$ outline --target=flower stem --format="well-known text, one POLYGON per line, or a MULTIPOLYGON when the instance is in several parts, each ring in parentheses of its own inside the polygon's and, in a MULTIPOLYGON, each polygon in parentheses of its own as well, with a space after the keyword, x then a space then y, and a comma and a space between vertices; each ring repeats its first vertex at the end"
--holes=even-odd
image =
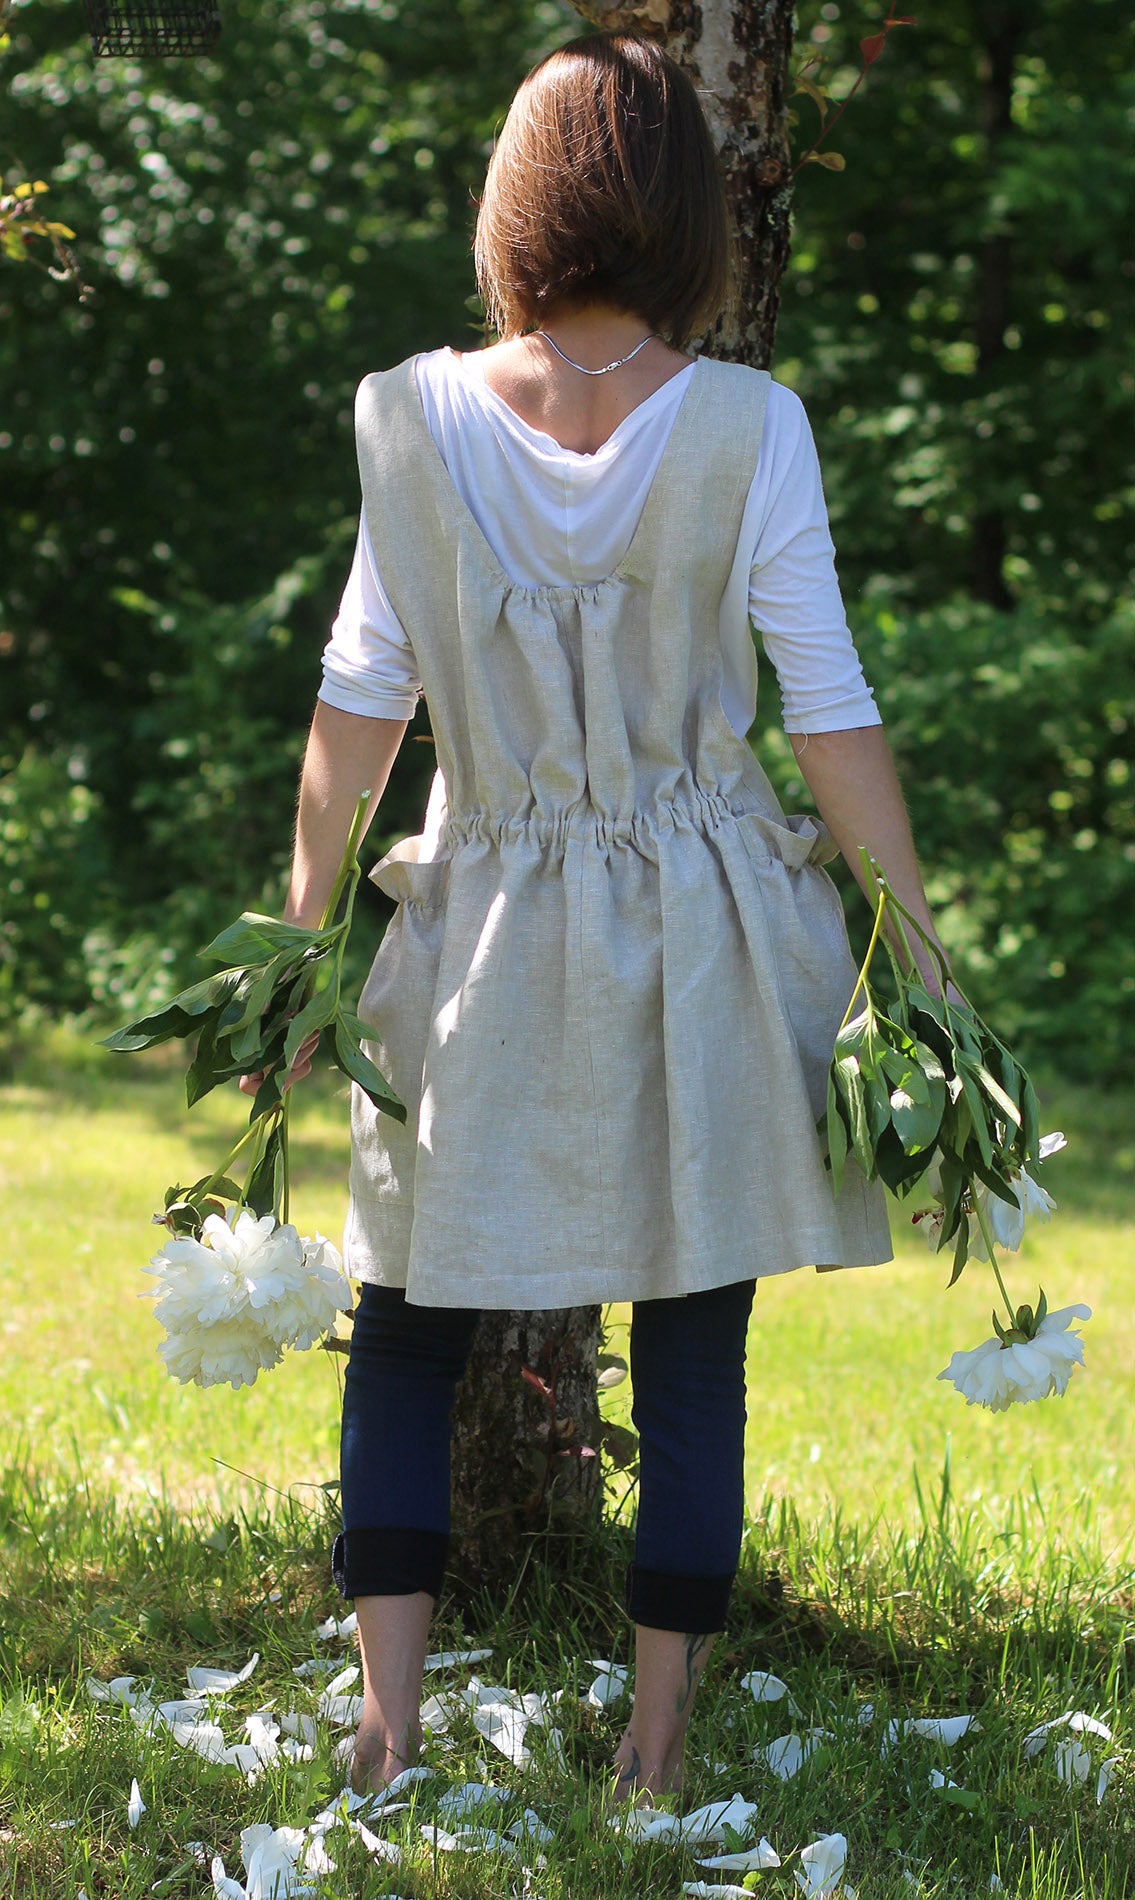
POLYGON ((857 996, 862 989, 869 1000, 867 976, 881 933, 888 895, 885 885, 880 883, 878 887, 878 897, 874 925, 863 962, 858 973, 855 986, 840 1025, 840 1034, 851 1018, 857 996))
POLYGON ((972 1202, 974 1214, 987 1250, 988 1256, 1009 1316, 1010 1328, 1016 1325, 1016 1311, 1009 1296, 997 1261, 995 1245, 979 1201, 975 1195, 972 1202))
POLYGON ((364 826, 371 795, 367 789, 360 795, 335 881, 321 920, 320 929, 327 929, 333 921, 346 883, 358 874, 357 850, 364 826))

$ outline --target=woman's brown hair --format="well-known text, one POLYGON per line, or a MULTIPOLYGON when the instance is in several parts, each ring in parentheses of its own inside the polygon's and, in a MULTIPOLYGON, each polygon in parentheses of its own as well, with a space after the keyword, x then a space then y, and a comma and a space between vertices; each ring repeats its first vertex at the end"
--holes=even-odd
POLYGON ((630 35, 601 33, 576 39, 543 59, 521 84, 494 149, 479 210, 474 249, 478 280, 490 322, 506 339, 537 326, 556 306, 602 302, 640 316, 677 349, 714 324, 728 298, 731 276, 731 225, 708 128, 690 77, 655 42, 630 35))

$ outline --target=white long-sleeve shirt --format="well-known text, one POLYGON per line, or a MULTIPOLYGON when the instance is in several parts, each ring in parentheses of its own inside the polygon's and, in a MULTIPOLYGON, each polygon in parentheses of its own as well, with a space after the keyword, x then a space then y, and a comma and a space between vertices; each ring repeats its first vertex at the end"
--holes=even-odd
MULTIPOLYGON (((627 552, 694 367, 685 368, 634 409, 594 455, 568 449, 522 420, 485 382, 481 356, 442 349, 417 358, 417 384, 426 422, 447 470, 505 573, 520 586, 584 584, 608 577, 627 552)), ((815 446, 803 405, 788 387, 772 382, 763 436, 719 619, 723 663, 722 710, 741 737, 756 716, 757 661, 750 622, 761 634, 780 687, 785 731, 815 733, 880 724, 880 714, 862 672, 842 604, 815 446)), ((412 648, 385 592, 363 517, 351 569, 323 658, 322 700, 345 711, 393 720, 412 717, 421 687, 412 648)))

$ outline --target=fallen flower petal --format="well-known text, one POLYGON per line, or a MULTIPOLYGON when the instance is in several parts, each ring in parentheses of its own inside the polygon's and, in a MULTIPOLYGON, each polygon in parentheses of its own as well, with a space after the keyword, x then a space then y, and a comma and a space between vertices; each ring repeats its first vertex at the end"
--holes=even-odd
POLYGON ((468 1782, 450 1789, 438 1799, 437 1813, 445 1819, 458 1819, 469 1813, 491 1806, 500 1806, 517 1798, 512 1790, 501 1788, 490 1783, 468 1782))
POLYGON ((493 1653, 492 1648, 486 1649, 473 1649, 462 1651, 451 1651, 431 1653, 425 1659, 424 1670, 438 1669, 490 1659, 493 1653))
POLYGON ((214 1856, 210 1870, 214 1893, 218 1900, 246 1900, 245 1888, 235 1880, 226 1875, 224 1863, 220 1856, 214 1856))
POLYGON ((601 1671, 592 1682, 584 1699, 590 1706, 607 1707, 625 1693, 628 1679, 628 1667, 611 1662, 597 1662, 592 1658, 592 1665, 601 1671))
POLYGON ((1090 1752, 1076 1739, 1059 1742, 1054 1752, 1054 1764, 1058 1777, 1067 1785, 1086 1782, 1091 1772, 1092 1762, 1090 1752))
POLYGON ((846 1861, 847 1847, 846 1839, 840 1832, 821 1836, 800 1852, 801 1869, 794 1869, 796 1883, 810 1900, 829 1900, 835 1893, 841 1881, 846 1861))
POLYGON ((1051 1733, 1060 1728, 1066 1728, 1074 1734, 1093 1734, 1108 1742, 1113 1739, 1112 1732, 1107 1725, 1081 1711, 1069 1711, 1057 1718, 1041 1723, 1029 1732, 1023 1743, 1023 1754, 1029 1759, 1042 1752, 1051 1733))
POLYGON ((711 1883, 699 1880, 682 1882, 681 1894, 692 1896, 699 1896, 701 1900, 741 1900, 751 1900, 750 1890, 735 1884, 723 1883, 711 1883))
POLYGON ((835 1739, 830 1731, 820 1728, 812 1728, 802 1737, 794 1733, 787 1734, 766 1745, 756 1747, 753 1752, 753 1760, 763 1760, 777 1779, 786 1780, 794 1777, 814 1754, 824 1740, 835 1739))
POLYGON ((325 1641, 343 1637, 353 1634, 357 1631, 357 1612, 352 1612, 348 1616, 338 1621, 333 1615, 317 1627, 315 1633, 318 1640, 325 1641))
POLYGON ((190 1666, 186 1672, 190 1688, 200 1694, 224 1694, 248 1680, 260 1661, 259 1653, 254 1653, 240 1671, 225 1670, 202 1666, 190 1666))
POLYGON ((1105 1760, 1101 1765, 1098 1772, 1096 1791, 1097 1805, 1101 1804, 1109 1786, 1114 1769, 1119 1765, 1119 1757, 1112 1757, 1105 1760))
POLYGON ((401 1862, 401 1849, 397 1843, 385 1840, 373 1833, 361 1821, 353 1821, 350 1825, 364 1846, 374 1859, 384 1861, 392 1864, 401 1862))
POLYGON ((929 1785, 934 1789, 940 1789, 944 1788, 957 1789, 960 1785, 953 1780, 946 1777, 942 1771, 933 1768, 929 1775, 929 1785))
POLYGON ((142 1799, 137 1779, 133 1779, 129 1796, 127 1816, 129 1827, 133 1830, 137 1828, 143 1814, 146 1810, 146 1805, 142 1799))
POLYGON ((766 1838, 762 1837, 756 1847, 742 1852, 725 1853, 712 1857, 697 1856, 697 1864, 703 1867, 740 1872, 771 1869, 782 1865, 781 1860, 766 1838))
POLYGON ((518 1841, 530 1840, 539 1845, 547 1845, 555 1841, 556 1837, 553 1829, 547 1826, 533 1810, 525 1809, 522 1815, 516 1818, 505 1831, 518 1841))
POLYGON ((788 1686, 782 1679, 768 1672, 757 1670, 749 1673, 741 1679, 740 1688, 749 1690, 758 1703, 772 1703, 782 1700, 786 1700, 789 1711, 794 1717, 799 1717, 799 1711, 791 1696, 788 1686))

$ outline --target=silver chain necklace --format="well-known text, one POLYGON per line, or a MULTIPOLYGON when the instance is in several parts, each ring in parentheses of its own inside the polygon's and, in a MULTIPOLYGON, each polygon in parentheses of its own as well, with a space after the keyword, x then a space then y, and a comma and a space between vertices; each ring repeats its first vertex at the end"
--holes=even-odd
POLYGON ((639 344, 626 355, 598 369, 590 369, 574 361, 557 345, 548 333, 542 330, 532 333, 545 339, 557 354, 570 366, 584 374, 591 376, 600 376, 614 370, 633 359, 649 341, 654 340, 654 332, 641 340, 639 344))

